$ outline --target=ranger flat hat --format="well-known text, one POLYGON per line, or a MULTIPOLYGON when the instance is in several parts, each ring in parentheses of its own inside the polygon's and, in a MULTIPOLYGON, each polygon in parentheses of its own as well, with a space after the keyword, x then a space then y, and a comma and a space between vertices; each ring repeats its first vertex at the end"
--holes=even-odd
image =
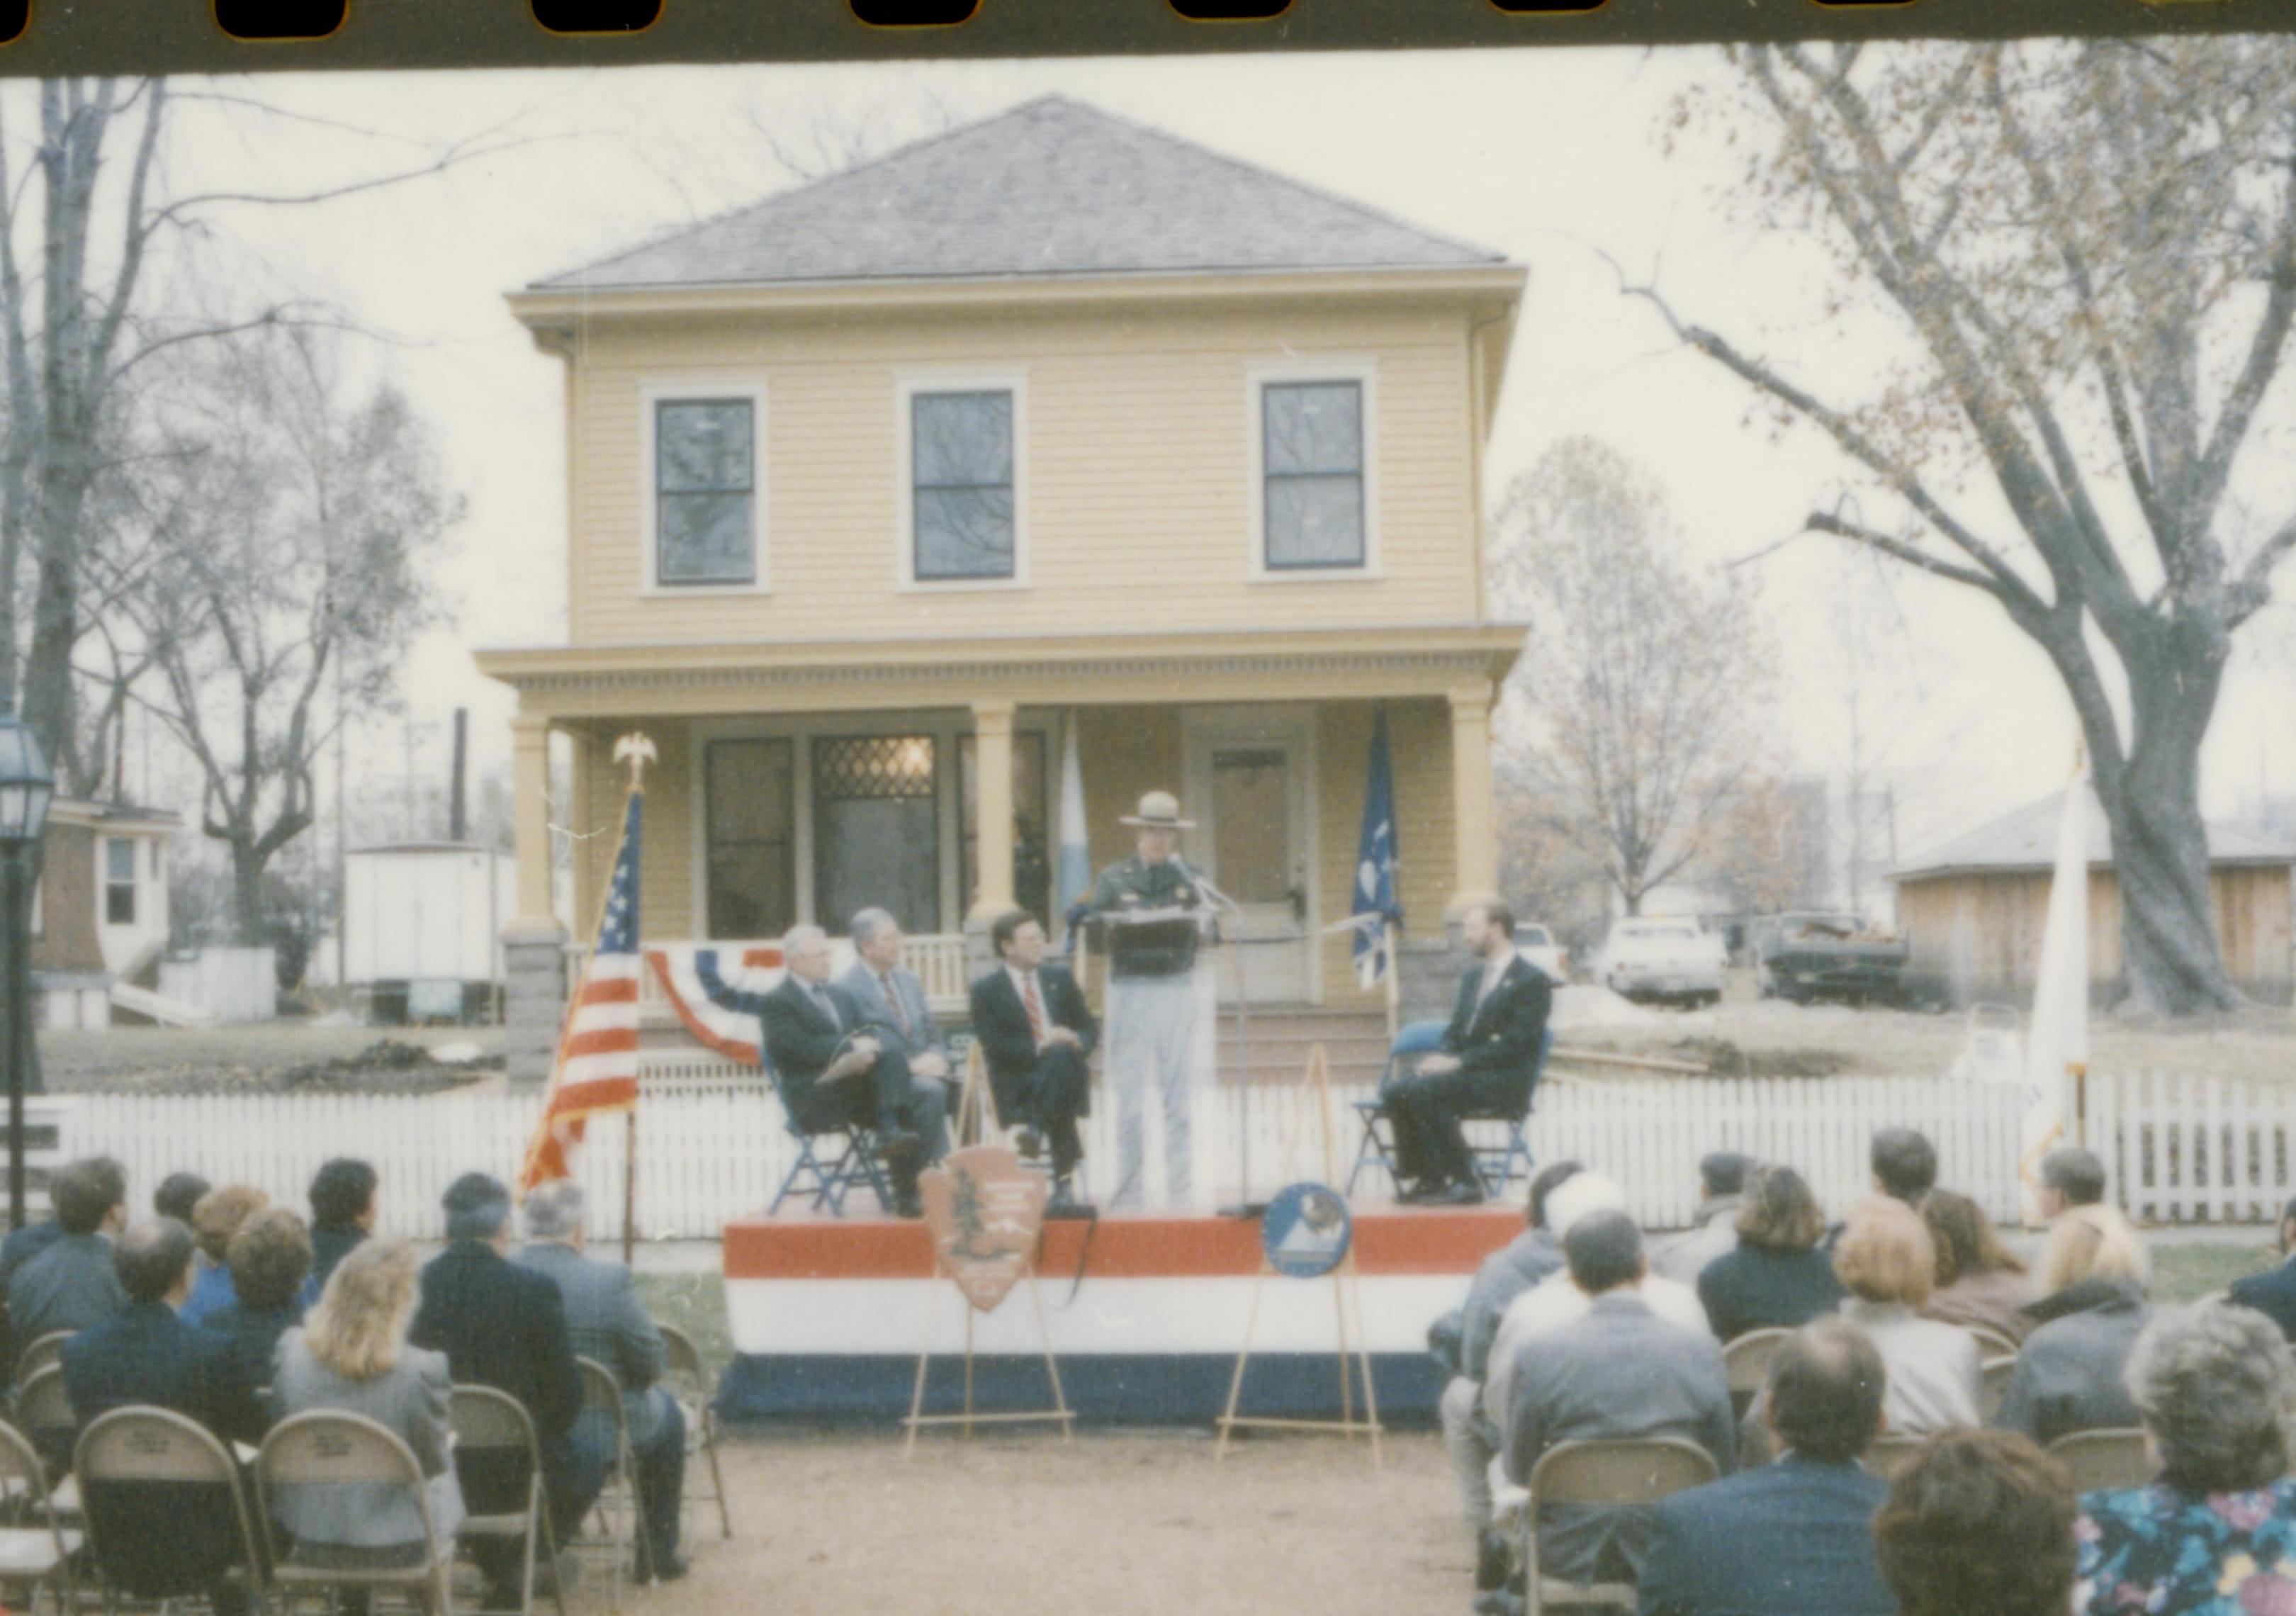
POLYGON ((1160 829, 1194 829, 1194 822, 1179 818, 1179 802, 1171 792, 1152 790, 1140 799, 1136 815, 1120 817, 1119 823, 1128 826, 1160 829))

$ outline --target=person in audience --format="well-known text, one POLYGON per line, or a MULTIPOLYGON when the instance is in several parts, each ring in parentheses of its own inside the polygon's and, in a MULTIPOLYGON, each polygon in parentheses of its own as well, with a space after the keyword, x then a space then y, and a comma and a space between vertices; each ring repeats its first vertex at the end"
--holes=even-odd
POLYGON ((1738 1238, 1735 1226, 1747 1177, 1757 1165, 1751 1157, 1734 1152, 1714 1152, 1704 1156, 1700 1162, 1701 1198, 1692 1230, 1655 1251, 1651 1259, 1651 1269, 1660 1276, 1693 1287, 1708 1265, 1735 1248, 1738 1238))
POLYGON ((2079 1146, 2062 1146, 2046 1153, 2040 1163, 2040 1183, 2035 1199, 2043 1222, 2053 1222, 2074 1208, 2100 1204, 2104 1199, 2107 1179, 2103 1161, 2095 1153, 2079 1146))
MULTIPOLYGON (((135 1406, 161 1408, 186 1416, 224 1440, 230 1415, 225 1341, 183 1321, 177 1312, 192 1288, 194 1244, 191 1231, 177 1219, 158 1218, 135 1224, 121 1234, 113 1255, 125 1306, 65 1342, 61 1352, 64 1386, 80 1432, 107 1412, 135 1406)), ((83 1497, 101 1546, 105 1581, 139 1598, 163 1598, 205 1590, 217 1616, 241 1616, 253 1606, 249 1594, 231 1585, 228 1574, 243 1561, 240 1534, 228 1492, 210 1484, 139 1481, 83 1484, 83 1497)))
POLYGON ((1873 1528, 1882 1579, 1898 1598, 1899 1616, 2066 1616, 2074 1582, 2074 1497, 2064 1468, 2020 1434, 2001 1431, 1951 1431, 1933 1437, 1896 1476, 1873 1528))
POLYGON ((1845 1294, 1828 1254, 1819 1249, 1826 1232, 1823 1215, 1805 1179, 1791 1166, 1758 1167, 1748 1179, 1735 1224, 1736 1247, 1704 1268, 1698 1276, 1697 1292, 1715 1335, 1726 1343, 1756 1329, 1798 1326, 1838 1309, 1845 1294))
POLYGON ((312 1180, 308 1194, 312 1214, 310 1235, 314 1257, 309 1284, 315 1292, 324 1287, 337 1263, 371 1235, 376 1220, 378 1177, 373 1167, 362 1160, 337 1157, 324 1163, 312 1180))
MULTIPOLYGON (((1639 1231, 1623 1210, 1591 1210, 1574 1221, 1563 1236, 1568 1280, 1590 1300, 1586 1316, 1541 1336, 1523 1356, 1505 1436, 1505 1478, 1517 1489, 1526 1488, 1540 1457, 1559 1443, 1583 1439, 1676 1437, 1696 1442, 1726 1475, 1734 1466, 1736 1435, 1721 1349, 1702 1329, 1693 1333, 1659 1318, 1638 1291, 1646 1269, 1639 1231)), ((1652 1524, 1649 1507, 1545 1505, 1538 1509, 1539 1574, 1576 1583, 1632 1581, 1637 1577, 1652 1524)))
POLYGON ((210 1313, 235 1300, 226 1256, 231 1241, 249 1217, 268 1206, 268 1196, 263 1190, 246 1185, 229 1185, 207 1192, 195 1205, 191 1223, 198 1245, 193 1285, 183 1309, 185 1323, 199 1325, 210 1313))
POLYGON ((1045 964, 1046 939, 1042 925, 1024 911, 1013 908, 992 921, 989 938, 999 964, 972 981, 969 992, 971 1021, 986 1068, 998 1116, 1005 1124, 1024 1124, 1020 1147, 1025 1156, 1048 1149, 1054 1204, 1073 1204, 1077 1199, 1073 1176, 1084 1153, 1077 1119, 1089 1113, 1091 1085, 1088 1061, 1100 1038, 1100 1028, 1081 989, 1067 970, 1045 964))
POLYGON ((1925 1136, 1913 1128, 1892 1126, 1876 1130, 1870 1142, 1869 1162, 1876 1193, 1917 1209, 1935 1185, 1938 1160, 1933 1144, 1925 1136))
POLYGON ((285 1332, 301 1323, 306 1310, 302 1292, 312 1264, 312 1244, 300 1218, 285 1208, 269 1207, 253 1213, 240 1227, 227 1246, 226 1258, 234 1299, 206 1315, 200 1325, 226 1341, 225 1433, 234 1440, 257 1446, 270 1425, 268 1391, 275 1381, 278 1345, 285 1332))
POLYGON ((1841 1311, 1872 1338, 1888 1370, 1884 1411, 1892 1433, 1920 1436, 1949 1427, 1980 1425, 1980 1357, 1975 1339, 1962 1329, 1917 1316, 1933 1291, 1936 1260, 1932 1243, 1918 1213, 1894 1199, 1874 1199, 1855 1208, 1833 1254, 1836 1275, 1849 1294, 1841 1311))
POLYGON ((213 1187, 208 1179, 194 1172, 184 1170, 168 1174, 153 1194, 153 1210, 156 1217, 176 1219, 195 1228, 193 1211, 198 1202, 213 1187))
POLYGON ((1871 1340, 1844 1319, 1826 1317, 1802 1327, 1780 1346, 1771 1362, 1765 1399, 1771 1448, 1783 1456, 1775 1463, 1674 1495, 1657 1505, 1653 1535, 1638 1584, 1640 1616, 1895 1616, 1896 1604, 1881 1579, 1870 1523, 1889 1489, 1857 1462, 1881 1428, 1886 1371, 1871 1340))
POLYGON ((2277 1226, 2277 1250, 2283 1260, 2275 1268, 2243 1278, 2231 1285, 2228 1293, 2230 1300, 2262 1312, 2274 1320, 2286 1336, 2296 1341, 2296 1199, 2284 1206, 2277 1226))
POLYGON ((1548 1163, 1532 1177, 1529 1186, 1526 1232, 1484 1260, 1469 1289, 1461 1325, 1460 1373, 1447 1383, 1438 1407, 1447 1450, 1454 1464, 1469 1530, 1479 1546, 1478 1587, 1485 1592, 1501 1586, 1505 1568, 1505 1540, 1491 1530, 1492 1499, 1488 1472, 1499 1447, 1498 1432, 1481 1414, 1482 1390, 1502 1315, 1515 1298, 1564 1267, 1561 1243, 1549 1225, 1548 1202, 1554 1190, 1583 1169, 1575 1160, 1548 1163))
MULTIPOLYGON (((280 1341, 275 1399, 281 1419, 320 1410, 355 1414, 377 1422, 406 1442, 422 1471, 431 1522, 441 1547, 448 1552, 466 1509, 451 1454, 451 1380, 448 1360, 443 1353, 411 1344, 408 1334, 418 1300, 418 1265, 411 1244, 396 1241, 364 1243, 343 1258, 302 1324, 285 1332, 280 1341)), ((421 1511, 410 1488, 383 1482, 279 1487, 272 1500, 276 1518, 293 1538, 293 1562, 333 1569, 376 1569, 422 1564, 427 1554, 421 1511)), ((250 1222, 240 1243, 258 1234, 265 1219, 291 1216, 274 1211, 250 1222)))
POLYGON ((17 1354, 52 1333, 83 1331, 109 1318, 128 1304, 116 1267, 112 1239, 126 1224, 126 1189, 124 1171, 111 1158, 93 1158, 67 1164, 51 1179, 50 1193, 56 1230, 41 1251, 13 1271, 6 1290, 12 1349, 17 1354))
MULTIPOLYGON (((575 1351, 611 1369, 621 1387, 636 1472, 635 1479, 653 1578, 666 1581, 683 1577, 687 1567, 678 1546, 686 1427, 676 1400, 659 1382, 668 1364, 663 1337, 638 1299, 630 1269, 585 1256, 586 1207, 583 1190, 570 1178, 544 1183, 529 1194, 522 1213, 530 1242, 518 1263, 548 1277, 560 1291, 575 1351)), ((603 1414, 585 1413, 573 1427, 573 1438, 602 1477, 614 1457, 614 1431, 603 1414)))
POLYGON ((2006 1338, 2013 1344, 2022 1341, 2032 1323, 2020 1310, 2033 1296, 2026 1264, 2003 1244, 1992 1222, 1974 1200, 1954 1192, 1934 1189, 1923 1203, 1922 1215, 1937 1252, 1935 1288, 1923 1316, 1961 1326, 1980 1325, 2006 1338))
MULTIPOLYGON (((1485 1414, 1496 1432, 1508 1430, 1512 1394, 1522 1363, 1542 1338, 1589 1315, 1592 1296, 1559 1270, 1516 1297, 1502 1315, 1487 1359, 1483 1401, 1485 1414)), ((1624 1193, 1615 1181, 1599 1173, 1583 1169, 1549 1192, 1546 1213, 1558 1240, 1567 1243, 1570 1232, 1581 1218, 1598 1212, 1625 1210, 1624 1193)), ((1711 1338, 1705 1311, 1691 1288, 1649 1274, 1645 1271, 1632 1283, 1636 1293, 1659 1320, 1696 1335, 1711 1338)))
POLYGON ((2149 1262, 2141 1241, 2117 1211, 2095 1203, 2067 1210, 2053 1226, 2040 1260, 2040 1279, 2059 1305, 2023 1341, 1994 1423, 2021 1432, 2046 1445, 2071 1431, 2134 1426, 2138 1416, 2125 1377, 2131 1353, 2153 1313, 2145 1298, 2149 1262))
MULTIPOLYGON (((422 1270, 420 1304, 408 1334, 414 1345, 445 1354, 454 1382, 494 1386, 521 1402, 533 1421, 542 1454, 545 1486, 562 1545, 577 1534, 581 1514, 601 1487, 594 1462, 571 1441, 571 1428, 581 1409, 583 1392, 560 1291, 548 1277, 509 1262, 511 1194, 500 1181, 481 1172, 457 1177, 442 1198, 448 1245, 422 1270)), ((493 1454, 458 1460, 463 1497, 474 1513, 510 1513, 524 1508, 528 1478, 520 1467, 498 1465, 493 1454)), ((520 1609, 521 1555, 515 1542, 488 1539, 473 1550, 486 1583, 482 1609, 520 1609)))
POLYGON ((2290 1429, 2296 1421, 2296 1356, 2272 1322, 2252 1310, 2220 1300, 2164 1312, 2143 1333, 2127 1375, 2161 1472, 2147 1488, 2087 1493, 2074 1533, 2079 1553, 2073 1610, 2080 1616, 2144 1612, 2150 1616, 2195 1616, 2296 1611, 2296 1478, 2291 1478, 2290 1429))

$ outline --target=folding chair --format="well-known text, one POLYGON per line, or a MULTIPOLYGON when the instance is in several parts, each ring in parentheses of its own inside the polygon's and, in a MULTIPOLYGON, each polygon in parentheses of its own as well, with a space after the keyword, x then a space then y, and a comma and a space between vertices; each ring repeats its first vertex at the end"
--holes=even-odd
POLYGON ((1497 1121, 1505 1125, 1503 1141, 1496 1145, 1470 1142, 1477 1173, 1488 1198, 1499 1199, 1518 1173, 1527 1182, 1537 1164, 1525 1136, 1528 1120, 1535 1105, 1537 1087, 1554 1040, 1552 1030, 1546 1030, 1542 1038, 1520 1112, 1488 1110, 1463 1112, 1462 1123, 1497 1121))
POLYGON ((1884 1432, 1874 1439, 1860 1459, 1861 1465, 1871 1473, 1885 1481, 1892 1480, 1923 1448, 1928 1439, 1923 1436, 1884 1432))
POLYGON ((266 1590, 265 1563, 233 1453, 201 1423, 172 1410, 140 1406, 113 1409, 92 1421, 78 1440, 73 1469, 81 1484, 88 1558, 105 1589, 107 1609, 120 1593, 138 1601, 205 1596, 219 1581, 236 1578, 259 1600, 266 1590), (184 1545, 209 1545, 217 1551, 209 1563, 184 1563, 176 1554, 184 1545), (226 1553, 216 1538, 226 1531, 236 1538, 235 1550, 226 1553), (156 1555, 144 1551, 154 1543, 164 1546, 156 1555))
POLYGON ((873 1192, 882 1209, 890 1209, 895 1201, 878 1160, 880 1148, 875 1129, 865 1123, 847 1122, 809 1130, 800 1124, 783 1079, 768 1059, 763 1062, 783 1106, 786 1128, 796 1146, 796 1156, 767 1212, 775 1215, 784 1200, 793 1194, 811 1196, 814 1210, 825 1210, 841 1218, 844 1198, 857 1185, 873 1192), (824 1152, 832 1148, 837 1153, 824 1160, 824 1152))
POLYGON ((2142 1428, 2104 1428, 2069 1433, 2048 1445, 2047 1452, 2061 1462, 2071 1476, 2075 1494, 2098 1490, 2131 1489, 2147 1486, 2156 1479, 2157 1468, 2142 1428))
POLYGON ((80 1531, 64 1530, 49 1491, 45 1464, 28 1438, 11 1425, 0 1422, 0 1492, 25 1507, 26 1517, 37 1524, 0 1528, 0 1584, 22 1585, 31 1593, 26 1609, 36 1604, 39 1587, 53 1583, 58 1611, 70 1612, 77 1603, 72 1564, 83 1540, 80 1531))
POLYGON ((1549 1607, 1604 1607, 1633 1611, 1636 1604, 1636 1588, 1630 1583, 1578 1584, 1542 1576, 1538 1557, 1538 1511, 1542 1505, 1627 1506, 1654 1504, 1674 1493, 1713 1481, 1719 1472, 1716 1461, 1703 1448, 1677 1437, 1564 1441, 1546 1451, 1534 1467, 1529 1480, 1522 1548, 1526 1605, 1531 1616, 1549 1607))
POLYGON ((2014 1354, 2006 1356, 1989 1356, 1982 1359, 1980 1405, 1982 1422, 1989 1426, 2000 1407, 2017 1364, 2014 1354))
POLYGON ((1742 1393, 1750 1398, 1766 1384, 1771 1363, 1778 1349, 1793 1335, 1793 1331, 1780 1326, 1753 1330, 1737 1337, 1725 1346, 1723 1355, 1730 1390, 1734 1396, 1742 1393))
MULTIPOLYGON (((457 1532, 458 1544, 492 1538, 514 1538, 522 1541, 521 1612, 532 1616, 537 1546, 554 1566, 556 1546, 551 1517, 545 1504, 539 1447, 531 1419, 522 1405, 504 1392, 490 1387, 456 1384, 452 1390, 450 1413, 457 1461, 480 1454, 510 1455, 529 1480, 525 1507, 504 1513, 466 1515, 457 1532)), ((551 1595, 560 1616, 565 1616, 565 1604, 554 1577, 551 1595)))
POLYGON ((2020 1350, 2019 1344, 2001 1331, 1981 1324, 1970 1324, 1960 1326, 1977 1341, 1982 1360, 1989 1360, 2002 1357, 2014 1358, 2020 1350))
POLYGON ((61 1482, 72 1471, 74 1448, 78 1435, 77 1421, 65 1388, 62 1363, 51 1363, 25 1380, 18 1389, 15 1423, 31 1440, 48 1466, 51 1479, 61 1482))
POLYGON ((1400 1027, 1382 1070, 1376 1097, 1353 1102, 1363 1131, 1344 1194, 1352 1197, 1361 1173, 1372 1167, 1386 1173, 1393 1187, 1396 1173, 1391 1128, 1385 1108, 1388 1090, 1405 1063, 1438 1050, 1448 1022, 1439 1020, 1408 1022, 1400 1027))
MULTIPOLYGON (((611 1457, 594 1510, 605 1530, 605 1544, 612 1556, 608 1577, 611 1609, 619 1609, 619 1585, 627 1549, 632 1543, 641 1581, 652 1582, 652 1573, 650 1538, 644 1529, 642 1505, 635 1483, 635 1468, 620 1384, 612 1371, 593 1358, 577 1358, 584 1394, 581 1419, 610 1421, 611 1434, 611 1457)), ((599 1546, 596 1541, 583 1536, 568 1546, 579 1550, 599 1546)))
POLYGON ((28 1381, 43 1367, 60 1362, 62 1347, 76 1333, 70 1331, 55 1331, 45 1334, 29 1345, 17 1362, 16 1377, 19 1384, 28 1381))
POLYGON ((667 1379, 687 1412, 687 1452, 689 1459, 698 1453, 706 1458, 712 1490, 706 1496, 697 1495, 689 1485, 684 1495, 685 1505, 697 1507, 704 1502, 714 1502, 720 1516, 722 1538, 731 1539, 730 1514, 716 1443, 715 1378, 705 1366, 692 1338, 677 1327, 665 1325, 658 1326, 667 1351, 667 1379))
POLYGON ((291 1616, 303 1594, 355 1589, 400 1593, 414 1598, 430 1616, 449 1616, 451 1563, 441 1552, 424 1476, 411 1449, 395 1432, 365 1416, 333 1410, 313 1410, 283 1420, 266 1437, 255 1460, 257 1494, 266 1539, 280 1541, 274 1514, 273 1490, 283 1487, 364 1486, 404 1488, 412 1493, 422 1525, 424 1556, 420 1563, 404 1566, 334 1566, 286 1556, 274 1568, 272 1580, 281 1600, 281 1616, 291 1616))

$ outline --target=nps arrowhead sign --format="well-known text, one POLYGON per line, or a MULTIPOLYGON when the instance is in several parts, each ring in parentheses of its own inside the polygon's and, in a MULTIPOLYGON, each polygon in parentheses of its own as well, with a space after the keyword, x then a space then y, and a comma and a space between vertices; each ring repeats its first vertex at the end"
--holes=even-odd
POLYGON ((1050 1185, 1042 1175, 1024 1167, 1012 1149, 983 1144, 953 1151, 939 1167, 920 1176, 919 1185, 926 1226, 932 1237, 938 1262, 977 1310, 992 1313, 1028 1272, 1042 1226, 1050 1185))

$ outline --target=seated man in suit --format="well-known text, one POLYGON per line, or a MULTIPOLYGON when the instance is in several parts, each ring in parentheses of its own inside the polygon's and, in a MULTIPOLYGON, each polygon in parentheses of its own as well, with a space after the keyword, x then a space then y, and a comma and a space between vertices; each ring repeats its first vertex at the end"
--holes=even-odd
MULTIPOLYGON (((1504 1452, 1505 1479, 1516 1489, 1525 1488, 1540 1457, 1557 1444, 1576 1440, 1666 1437, 1685 1438, 1707 1450, 1725 1475, 1734 1467, 1737 1432, 1721 1350, 1710 1334, 1693 1333, 1660 1317, 1636 1292, 1645 1272, 1640 1233, 1623 1210, 1587 1212, 1567 1226, 1562 1243, 1570 1282, 1589 1297, 1592 1308, 1582 1319, 1525 1342, 1518 1351, 1504 1452)), ((1540 1575, 1581 1584, 1635 1581, 1652 1523, 1648 1506, 1550 1505, 1538 1506, 1540 1575)))
MULTIPOLYGON (((538 1185, 528 1196, 521 1212, 530 1242, 516 1262, 549 1278, 559 1289, 575 1351, 611 1369, 622 1388, 642 1522, 656 1579, 675 1580, 687 1571, 678 1546, 686 1431, 681 1409, 668 1390, 658 1383, 668 1362, 662 1336, 636 1295, 630 1269, 585 1256, 586 1205, 583 1189, 570 1178, 538 1185)), ((573 1427, 573 1441, 592 1452, 602 1472, 613 1458, 613 1431, 603 1413, 585 1412, 573 1427)))
POLYGON ((1885 1368, 1870 1338, 1846 1319, 1827 1317, 1803 1327, 1778 1349, 1769 1370, 1765 1419, 1778 1461, 1670 1497, 1657 1506, 1655 1529, 1639 1581, 1640 1616, 1889 1616, 1898 1608, 1880 1573, 1871 1524, 1890 1488, 1861 1467, 1859 1458, 1882 1427, 1885 1368))
MULTIPOLYGON (((520 1401, 533 1421, 541 1452, 545 1492, 561 1545, 574 1537, 603 1481, 598 1465, 572 1444, 571 1432, 584 1399, 560 1289, 548 1277, 507 1261, 512 1208, 509 1189, 486 1173, 469 1173, 454 1181, 442 1198, 448 1245, 422 1271, 421 1302, 407 1337, 416 1346, 444 1353, 454 1382, 493 1386, 520 1401)), ((463 1496, 472 1514, 516 1512, 525 1506, 528 1480, 522 1466, 498 1467, 496 1454, 457 1456, 463 1496)), ((522 1549, 515 1540, 488 1538, 473 1550, 486 1584, 482 1610, 520 1609, 522 1549)))
POLYGON ((1472 1204, 1485 1198, 1459 1120, 1466 1112, 1519 1114, 1528 1109, 1552 1001, 1551 982, 1544 972, 1516 953, 1513 914, 1505 904, 1488 903, 1470 908, 1462 921, 1463 939, 1480 962, 1464 974, 1440 1052, 1423 1057, 1414 1070, 1393 1080, 1382 1094, 1394 1134, 1398 1200, 1440 1204, 1472 1204))
POLYGON ((866 1029, 859 1006, 830 980, 832 959, 827 936, 816 926, 803 925, 791 929, 782 943, 788 974, 762 1001, 767 1055, 778 1074, 796 1123, 809 1131, 860 1122, 876 1128, 893 1181, 897 1215, 912 1218, 922 1215, 916 1178, 923 1166, 947 1153, 946 1090, 941 1083, 917 1084, 902 1053, 866 1029))
POLYGON ((7 1305, 13 1350, 19 1354, 50 1333, 83 1331, 108 1318, 128 1304, 116 1269, 112 1240, 127 1221, 125 1176, 119 1164, 107 1157, 71 1162, 57 1171, 50 1185, 56 1234, 8 1277, 7 1305))
POLYGON ((947 1087, 952 1069, 944 1036, 928 1005, 922 980, 902 964, 903 932, 890 912, 873 906, 857 913, 849 924, 857 958, 837 983, 858 1008, 865 1029, 906 1061, 914 1085, 939 1084, 943 1087, 942 1111, 949 1110, 947 1087))
MULTIPOLYGON (((135 1224, 119 1239, 115 1265, 127 1305, 75 1336, 62 1348, 63 1382, 81 1431, 102 1414, 130 1406, 154 1406, 190 1417, 219 1436, 228 1435, 226 1344, 221 1336, 183 1322, 177 1311, 192 1292, 194 1242, 189 1227, 169 1218, 135 1224)), ((241 1561, 241 1541, 228 1493, 212 1485, 168 1481, 104 1483, 86 1489, 86 1505, 95 1519, 107 1579, 138 1597, 166 1598, 206 1592, 218 1614, 245 1610, 248 1596, 226 1586, 226 1574, 241 1561)))
POLYGON ((994 920, 989 935, 1001 965, 975 980, 970 990, 971 1024, 981 1047, 999 1117, 1025 1126, 1022 1152, 1030 1155, 1049 1142, 1054 1204, 1075 1204, 1072 1175, 1083 1153, 1077 1119, 1089 1112, 1090 1080, 1087 1062, 1100 1031, 1079 988, 1067 972, 1043 965, 1046 938, 1036 918, 1016 908, 994 920))

